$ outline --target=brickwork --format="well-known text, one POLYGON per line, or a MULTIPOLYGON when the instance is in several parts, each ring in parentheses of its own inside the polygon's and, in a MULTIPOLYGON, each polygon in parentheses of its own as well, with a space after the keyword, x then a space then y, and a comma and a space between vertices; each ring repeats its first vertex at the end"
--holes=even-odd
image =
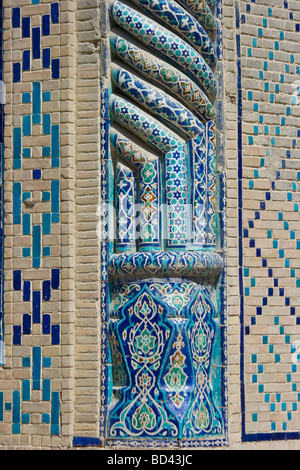
POLYGON ((1 370, 1 445, 50 447, 68 444, 73 422, 70 417, 74 407, 72 392, 73 383, 74 339, 74 219, 74 198, 71 194, 74 189, 74 101, 75 85, 72 58, 74 54, 74 3, 69 1, 48 3, 34 2, 27 4, 15 2, 4 2, 4 81, 6 85, 5 126, 5 176, 4 191, 5 195, 4 310, 4 366, 1 370))
MULTIPOLYGON (((6 86, 4 176, 4 330, 0 329, 4 339, 3 363, 0 367, 0 449, 67 448, 78 445, 102 446, 105 406, 110 385, 103 359, 108 354, 103 313, 107 307, 107 286, 103 279, 105 267, 101 261, 101 157, 103 148, 100 124, 101 104, 101 79, 106 71, 107 27, 106 2, 100 0, 56 1, 42 0, 3 0, 3 78, 6 86)), ((275 0, 222 0, 224 103, 224 156, 227 182, 226 227, 227 322, 228 432, 229 449, 300 449, 300 415, 299 343, 300 339, 299 269, 300 237, 299 213, 300 45, 300 9, 298 1, 275 0)))
POLYGON ((77 51, 76 66, 77 70, 76 95, 77 99, 76 116, 76 225, 77 229, 76 242, 76 263, 78 268, 76 274, 76 371, 75 394, 76 407, 75 412, 75 435, 81 435, 95 437, 99 435, 100 388, 100 350, 101 346, 100 323, 100 258, 99 235, 100 211, 100 124, 100 8, 98 0, 88 2, 84 1, 77 1, 77 51))

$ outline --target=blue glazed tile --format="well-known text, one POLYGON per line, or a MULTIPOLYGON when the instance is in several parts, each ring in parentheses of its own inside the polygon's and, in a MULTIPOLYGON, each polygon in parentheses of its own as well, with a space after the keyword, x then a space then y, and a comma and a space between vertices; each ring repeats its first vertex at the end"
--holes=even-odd
POLYGON ((14 325, 13 330, 13 345, 17 346, 20 345, 21 345, 21 326, 17 325, 14 325))
POLYGON ((51 433, 52 435, 59 434, 59 418, 60 406, 59 393, 57 392, 52 392, 51 395, 51 433))
POLYGON ((30 191, 24 191, 22 197, 23 202, 27 201, 27 200, 31 199, 32 194, 31 193, 30 191))
POLYGON ((27 281, 26 279, 23 284, 23 302, 30 301, 31 297, 31 281, 27 281))
POLYGON ((33 59, 39 59, 41 56, 41 36, 40 27, 36 27, 32 28, 32 53, 33 59))
POLYGON ((50 34, 50 15, 43 15, 42 18, 42 34, 45 36, 49 36, 50 34))
POLYGON ((73 439, 73 446, 76 447, 88 447, 93 446, 91 447, 98 446, 102 446, 102 442, 101 439, 97 438, 89 437, 83 437, 75 436, 73 439))
POLYGON ((49 91, 44 91, 43 94, 43 101, 46 102, 50 102, 51 100, 51 92, 49 91))
POLYGON ((21 274, 21 270, 15 270, 13 273, 13 286, 14 290, 19 291, 21 290, 21 281, 22 283, 21 274))
POLYGON ((46 257, 50 256, 51 254, 51 247, 47 246, 45 247, 43 247, 43 256, 46 257))
POLYGON ((50 68, 51 56, 51 52, 49 48, 44 48, 42 52, 42 56, 43 68, 50 68))
POLYGON ((12 9, 12 27, 15 28, 19 28, 21 23, 21 9, 18 7, 12 9))
POLYGON ((49 368, 51 367, 51 363, 52 363, 51 357, 43 357, 43 367, 45 368, 49 368))
POLYGON ((33 319, 33 323, 40 323, 41 321, 41 295, 40 291, 33 291, 32 300, 32 309, 33 319))
POLYGON ((43 295, 43 301, 49 301, 51 298, 51 282, 49 280, 45 280, 44 282, 43 280, 43 289, 42 287, 43 295))
POLYGON ((22 413, 22 423, 25 424, 29 424, 30 422, 30 413, 22 413))
POLYGON ((30 17, 23 17, 22 20, 22 34, 23 38, 30 38, 31 28, 31 21, 30 17))
POLYGON ((23 53, 23 71, 29 71, 31 67, 31 54, 30 50, 24 50, 23 53))
POLYGON ((51 151, 52 163, 52 167, 57 167, 59 166, 60 148, 60 134, 59 125, 53 125, 51 128, 51 151))
POLYGON ((43 401, 50 401, 51 395, 51 380, 49 379, 43 379, 42 386, 42 397, 43 401))
POLYGON ((31 214, 23 214, 23 235, 30 235, 31 233, 31 214))
POLYGON ((23 118, 23 136, 31 136, 31 115, 24 115, 23 118))
POLYGON ((59 214, 60 208, 59 198, 60 194, 60 182, 57 180, 53 180, 51 183, 51 210, 52 214, 59 214))
POLYGON ((21 224, 21 183, 17 182, 13 184, 13 220, 14 224, 21 224))
POLYGON ((50 200, 50 192, 46 191, 43 191, 42 196, 42 201, 45 202, 49 202, 50 200))
POLYGON ((52 345, 59 345, 60 343, 60 325, 52 325, 51 332, 51 337, 52 345))
POLYGON ((29 314, 24 314, 23 317, 23 333, 24 335, 28 335, 31 334, 31 315, 29 314))
POLYGON ((23 158, 31 158, 31 148, 23 148, 23 158))
POLYGON ((60 285, 60 269, 52 269, 51 272, 51 285, 52 289, 59 289, 60 285))
POLYGON ((60 75, 60 59, 52 59, 52 79, 59 79, 60 75))
POLYGON ((21 169, 21 156, 22 136, 22 131, 20 127, 16 127, 18 128, 14 128, 13 135, 13 168, 16 169, 21 169))
POLYGON ((43 334, 50 334, 51 320, 51 318, 49 314, 44 314, 42 320, 42 328, 43 334))
POLYGON ((22 366, 27 368, 28 367, 32 366, 31 365, 31 358, 29 357, 23 357, 22 360, 22 366))
POLYGON ((60 221, 60 214, 56 213, 53 213, 52 216, 52 223, 59 223, 60 221))
POLYGON ((33 347, 32 362, 33 360, 32 367, 32 386, 33 390, 40 390, 41 386, 40 382, 41 378, 41 347, 33 347))
POLYGON ((59 4, 58 2, 56 3, 52 3, 51 6, 51 20, 53 24, 55 24, 59 23, 59 4))
POLYGON ((22 380, 22 400, 25 401, 30 401, 30 394, 31 396, 30 389, 30 380, 26 379, 22 380))
POLYGON ((35 124, 40 124, 41 122, 41 83, 39 82, 34 82, 33 85, 33 96, 32 100, 33 104, 33 110, 32 123, 35 124))
POLYGON ((41 226, 37 225, 33 227, 33 232, 32 237, 33 235, 32 249, 33 263, 33 267, 36 268, 40 267, 41 261, 41 226))
POLYGON ((33 180, 37 180, 41 179, 41 170, 39 169, 35 169, 37 170, 33 170, 32 174, 33 176, 33 180))
POLYGON ((45 146, 44 146, 42 150, 42 156, 45 157, 50 157, 51 155, 51 147, 45 146))
POLYGON ((42 423, 47 424, 51 423, 50 422, 50 415, 47 413, 43 413, 42 416, 42 423))
POLYGON ((51 115, 49 114, 43 114, 43 134, 45 135, 49 135, 51 131, 51 115))
POLYGON ((12 416, 13 425, 12 428, 13 434, 19 434, 20 432, 21 409, 20 396, 20 392, 18 391, 13 391, 13 397, 12 416))
POLYGON ((22 95, 22 103, 31 103, 31 93, 24 92, 22 95))

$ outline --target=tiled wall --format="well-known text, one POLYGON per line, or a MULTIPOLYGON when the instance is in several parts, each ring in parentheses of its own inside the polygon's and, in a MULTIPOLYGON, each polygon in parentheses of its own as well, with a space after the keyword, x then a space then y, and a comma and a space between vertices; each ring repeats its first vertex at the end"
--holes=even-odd
POLYGON ((241 375, 242 381, 242 431, 244 440, 300 439, 300 387, 299 364, 300 317, 299 302, 300 274, 299 266, 300 254, 299 185, 300 156, 299 152, 300 122, 299 94, 300 74, 299 60, 300 56, 299 36, 300 28, 300 11, 297 1, 276 2, 240 2, 240 29, 237 37, 241 67, 241 83, 240 110, 243 126, 240 144, 240 162, 242 176, 240 224, 240 274, 242 331, 241 335, 242 355, 241 375))
POLYGON ((62 436, 61 408, 63 368, 63 319, 65 308, 61 306, 64 294, 62 287, 62 271, 63 235, 60 222, 66 222, 63 205, 65 186, 62 182, 66 140, 64 125, 68 119, 64 106, 60 104, 62 90, 67 87, 67 71, 62 47, 67 22, 61 29, 61 21, 68 2, 43 2, 39 0, 26 2, 4 2, 4 79, 6 87, 4 177, 5 210, 4 301, 4 353, 2 359, 3 367, 0 371, 0 423, 1 445, 12 440, 15 444, 50 445, 52 436, 62 436))
POLYGON ((0 364, 4 363, 3 362, 4 345, 3 336, 3 330, 4 326, 3 321, 3 256, 3 215, 4 211, 3 204, 4 201, 3 196, 3 169, 4 147, 4 111, 5 93, 5 89, 3 79, 3 3, 1 0, 0 5, 0 73, 0 143, 0 175, 1 173, 0 182, 0 241, 1 239, 0 246, 0 292, 0 364))
MULTIPOLYGON (((105 40, 105 25, 100 24, 100 8, 107 8, 104 2, 96 0, 60 1, 4 0, 4 65, 0 64, 6 88, 4 152, 1 126, 0 141, 4 171, 5 218, 1 218, 0 233, 5 224, 4 254, 0 284, 4 280, 4 314, 0 313, 0 448, 69 447, 73 445, 102 445, 105 416, 100 408, 101 400, 105 400, 109 385, 101 367, 101 359, 107 352, 101 341, 100 312, 105 310, 105 285, 100 289, 100 263, 99 230, 101 190, 100 145, 100 75, 105 63, 99 55, 105 40)), ((229 448, 280 447, 300 449, 300 380, 299 371, 300 311, 299 292, 300 284, 299 255, 300 251, 299 200, 300 165, 299 160, 300 99, 299 38, 300 11, 298 1, 272 0, 223 0, 225 162, 227 179, 227 202, 228 352, 228 370, 229 448)))
POLYGON ((59 84, 60 73, 59 40, 59 3, 43 4, 33 0, 31 5, 22 7, 15 4, 11 10, 12 58, 12 169, 11 174, 12 196, 12 298, 12 343, 14 354, 13 362, 18 364, 20 377, 17 388, 8 394, 2 391, 2 421, 6 421, 6 413, 12 413, 12 434, 20 434, 24 425, 36 423, 49 427, 50 434, 59 434, 59 411, 60 403, 59 392, 51 371, 57 360, 53 356, 51 346, 60 346, 60 318, 58 305, 60 301, 60 249, 59 245, 60 221, 60 147, 59 143, 60 125, 60 115, 57 106, 60 97, 59 84), (30 404, 36 400, 38 395, 44 403, 39 412, 31 413, 30 404), (18 51, 13 49, 17 41, 18 51))

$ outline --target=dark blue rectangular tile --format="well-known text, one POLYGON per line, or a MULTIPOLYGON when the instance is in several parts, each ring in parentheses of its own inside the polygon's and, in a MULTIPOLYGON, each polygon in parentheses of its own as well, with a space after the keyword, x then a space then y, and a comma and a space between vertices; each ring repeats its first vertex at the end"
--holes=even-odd
POLYGON ((16 83, 20 82, 21 80, 21 64, 19 63, 14 63, 13 66, 13 82, 16 83))
POLYGON ((48 68, 50 67, 51 57, 51 52, 49 48, 44 48, 43 51, 42 55, 43 57, 43 68, 48 68))
POLYGON ((30 38, 31 28, 31 21, 30 17, 24 17, 22 20, 22 37, 25 38, 30 38))
POLYGON ((31 281, 26 280, 23 284, 23 301, 26 302, 30 301, 31 297, 31 281))
POLYGON ((43 293, 43 301, 49 301, 51 298, 51 282, 49 280, 45 280, 44 282, 43 280, 43 289, 42 287, 43 293))
POLYGON ((42 328, 43 334, 50 334, 51 320, 51 318, 49 314, 44 314, 42 318, 42 328))
POLYGON ((52 334, 52 345, 59 345, 60 343, 60 325, 52 325, 52 330, 51 328, 52 334))
POLYGON ((33 291, 32 306, 33 319, 33 323, 40 323, 41 321, 41 295, 40 291, 33 291))
POLYGON ((15 28, 19 28, 21 23, 21 9, 18 7, 12 9, 12 27, 15 28))
POLYGON ((31 66, 31 55, 30 50, 24 50, 23 53, 23 71, 29 71, 31 66))
POLYGON ((33 59, 39 59, 41 56, 41 38, 40 27, 36 27, 32 28, 32 47, 33 59))
POLYGON ((50 15, 43 15, 42 18, 42 34, 45 36, 49 36, 50 34, 50 15))
POLYGON ((55 24, 59 23, 59 4, 58 2, 56 3, 52 3, 51 6, 51 20, 53 24, 55 24))
POLYGON ((58 269, 52 269, 52 274, 51 279, 52 285, 52 289, 59 289, 60 283, 60 270, 58 269))
POLYGON ((28 335, 31 334, 31 315, 29 314, 24 314, 23 317, 23 333, 24 335, 28 335))
POLYGON ((52 78, 54 79, 58 79, 60 76, 60 59, 53 59, 52 62, 52 78))

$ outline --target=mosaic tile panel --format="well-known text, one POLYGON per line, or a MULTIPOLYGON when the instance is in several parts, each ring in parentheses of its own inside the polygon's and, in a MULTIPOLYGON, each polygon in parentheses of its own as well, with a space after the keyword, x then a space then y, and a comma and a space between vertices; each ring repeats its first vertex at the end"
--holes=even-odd
MULTIPOLYGON (((14 361, 19 364, 19 380, 15 380, 11 390, 0 390, 0 424, 11 422, 12 434, 19 435, 38 425, 42 435, 60 435, 60 390, 56 372, 58 351, 61 341, 60 308, 61 263, 60 256, 60 120, 58 104, 60 97, 60 59, 59 54, 60 2, 42 3, 38 0, 32 0, 31 4, 23 6, 16 1, 11 11, 12 48, 18 41, 18 53, 13 55, 12 70, 12 89, 11 94, 13 103, 11 164, 12 170, 12 222, 13 226, 12 267, 12 345, 14 361), (38 399, 44 404, 38 414, 34 405, 38 399)), ((4 350, 4 365, 6 359, 4 350)))
POLYGON ((0 1, 0 176, 0 244, 0 265, 1 263, 0 270, 1 275, 0 282, 0 365, 3 364, 4 358, 4 340, 3 335, 4 335, 3 312, 3 239, 4 235, 3 230, 4 210, 3 205, 4 200, 3 197, 3 172, 4 150, 4 112, 5 92, 5 88, 3 80, 3 3, 4 2, 0 1))
POLYGON ((221 2, 216 13, 214 2, 201 2, 201 11, 194 2, 136 0, 127 4, 117 0, 108 7, 110 30, 106 32, 110 49, 103 52, 103 60, 101 133, 102 137, 102 288, 102 382, 100 434, 108 446, 178 446, 188 447, 223 445, 227 442, 226 330, 225 255, 216 252, 225 248, 225 242, 219 233, 220 225, 224 231, 224 219, 219 220, 219 205, 224 208, 224 175, 218 171, 222 156, 222 117, 216 111, 222 109, 221 62, 221 2), (112 230, 115 219, 116 233, 112 230))
POLYGON ((243 135, 240 127, 240 175, 243 179, 240 194, 240 272, 242 336, 242 431, 244 440, 299 439, 299 421, 300 400, 299 359, 300 323, 299 318, 299 213, 299 73, 299 27, 300 15, 293 2, 282 1, 272 5, 268 2, 241 2, 239 33, 237 37, 239 79, 239 116, 243 123, 243 135))

